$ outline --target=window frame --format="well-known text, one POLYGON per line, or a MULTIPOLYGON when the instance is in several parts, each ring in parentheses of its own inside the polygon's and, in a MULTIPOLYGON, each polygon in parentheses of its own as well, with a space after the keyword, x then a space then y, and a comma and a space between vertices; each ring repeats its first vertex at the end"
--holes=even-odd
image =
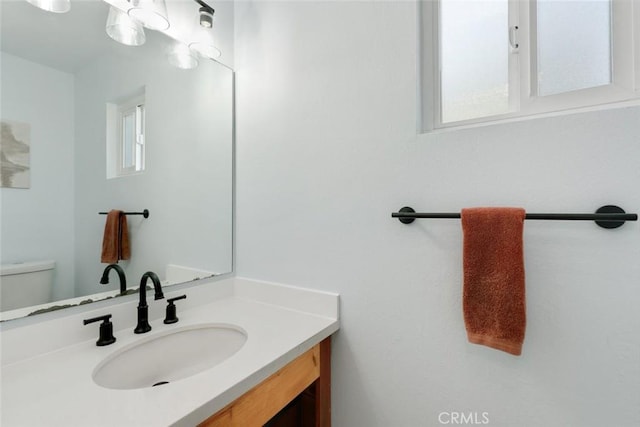
POLYGON ((536 19, 537 0, 508 0, 509 29, 518 25, 517 40, 519 46, 516 52, 509 52, 509 111, 501 114, 445 123, 442 122, 440 28, 440 0, 418 1, 419 31, 419 50, 420 132, 431 132, 519 119, 538 117, 543 115, 569 113, 596 107, 609 107, 628 102, 640 103, 640 4, 633 5, 633 0, 612 0, 611 14, 612 30, 611 37, 612 53, 611 57, 612 81, 609 85, 594 87, 545 96, 537 96, 536 19))
POLYGON ((633 10, 634 34, 634 42, 635 50, 634 54, 635 62, 635 91, 637 96, 640 96, 640 4, 631 2, 633 10))
POLYGON ((123 176, 139 174, 145 171, 145 100, 143 95, 125 101, 117 106, 117 131, 116 129, 117 141, 116 176, 123 176), (132 146, 132 151, 131 155, 134 159, 133 165, 128 167, 124 166, 125 150, 124 125, 123 125, 125 117, 130 113, 134 113, 135 129, 135 140, 132 146))

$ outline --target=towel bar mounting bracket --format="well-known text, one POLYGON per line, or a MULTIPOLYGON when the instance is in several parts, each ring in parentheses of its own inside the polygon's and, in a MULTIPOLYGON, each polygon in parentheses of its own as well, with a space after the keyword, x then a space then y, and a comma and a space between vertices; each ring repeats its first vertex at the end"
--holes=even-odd
MULTIPOLYGON (((618 206, 614 205, 605 205, 596 210, 596 214, 606 214, 611 213, 622 214, 626 213, 623 209, 618 206)), ((625 222, 624 220, 616 221, 605 221, 595 220, 595 223, 599 226, 603 228, 610 229, 621 227, 625 222)))
MULTIPOLYGON (((414 222, 416 218, 406 217, 401 217, 400 216, 399 221, 404 224, 410 224, 414 222)), ((416 212, 413 208, 409 207, 402 207, 399 211, 399 212, 404 213, 414 213, 416 212)))

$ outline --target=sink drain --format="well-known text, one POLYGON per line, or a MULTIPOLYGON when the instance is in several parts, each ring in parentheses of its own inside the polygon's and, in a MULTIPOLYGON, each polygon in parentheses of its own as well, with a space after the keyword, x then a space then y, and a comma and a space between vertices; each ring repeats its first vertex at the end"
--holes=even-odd
POLYGON ((170 382, 168 381, 161 381, 159 382, 158 382, 152 385, 152 387, 158 386, 162 385, 167 384, 170 382))

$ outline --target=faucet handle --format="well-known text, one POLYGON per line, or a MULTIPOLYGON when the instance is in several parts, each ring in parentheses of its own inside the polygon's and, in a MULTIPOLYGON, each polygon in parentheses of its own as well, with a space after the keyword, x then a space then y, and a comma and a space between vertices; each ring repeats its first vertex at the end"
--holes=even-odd
POLYGON ((113 316, 110 314, 97 317, 83 320, 83 324, 86 325, 95 322, 100 321, 104 322, 100 325, 99 334, 99 338, 95 345, 100 346, 105 346, 113 343, 117 340, 113 335, 113 325, 110 319, 113 316))
POLYGON ((178 318, 176 315, 176 306, 174 305, 174 301, 184 299, 186 299, 186 295, 182 295, 174 298, 167 299, 168 304, 166 308, 166 316, 164 320, 164 324, 170 324, 178 322, 178 318))

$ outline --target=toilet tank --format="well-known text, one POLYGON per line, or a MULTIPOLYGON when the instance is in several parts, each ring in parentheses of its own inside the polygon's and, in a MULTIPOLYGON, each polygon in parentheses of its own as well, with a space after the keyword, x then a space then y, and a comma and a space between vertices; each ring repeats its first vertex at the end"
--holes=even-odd
POLYGON ((9 264, 4 264, 0 266, 0 311, 5 311, 51 302, 51 295, 52 293, 55 261, 48 260, 46 261, 39 261, 9 264))

